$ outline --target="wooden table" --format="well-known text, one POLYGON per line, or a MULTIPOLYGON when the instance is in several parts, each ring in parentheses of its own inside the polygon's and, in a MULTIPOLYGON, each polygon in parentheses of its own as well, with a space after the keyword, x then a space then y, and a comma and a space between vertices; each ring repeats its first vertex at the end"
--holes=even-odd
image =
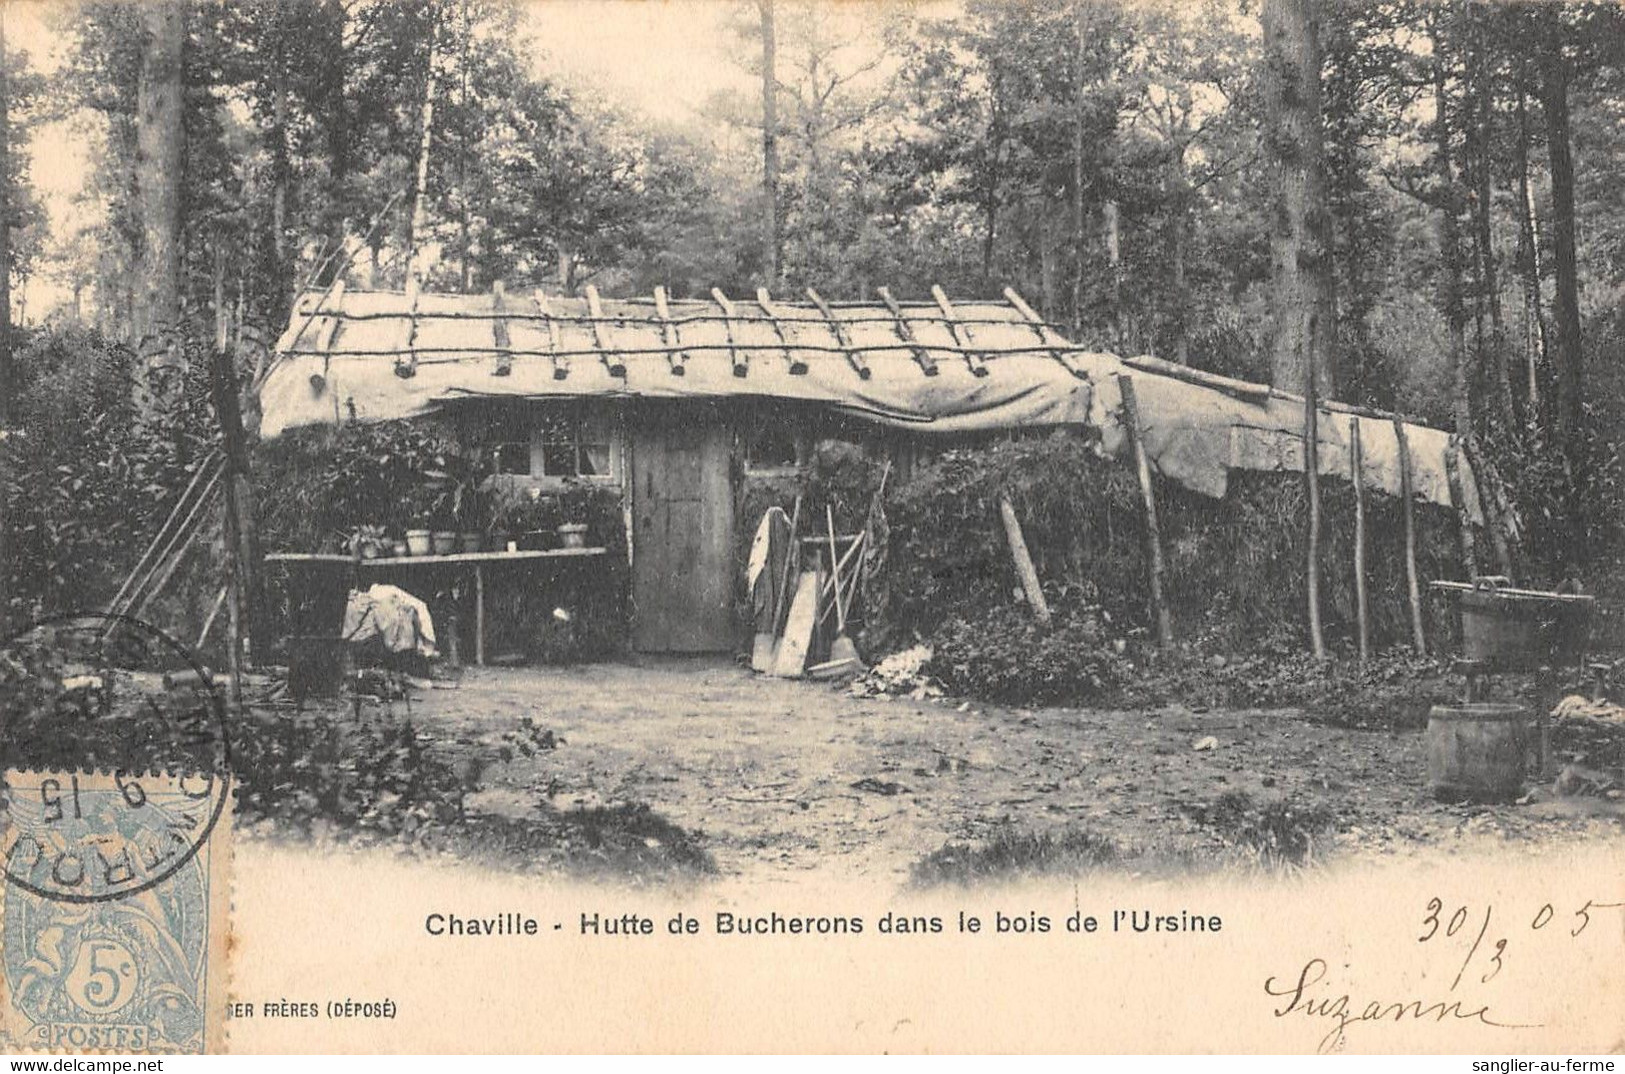
POLYGON ((477 665, 485 665, 485 621, 484 568, 488 565, 605 556, 608 550, 603 546, 544 550, 459 553, 440 555, 358 558, 351 555, 323 553, 271 553, 265 556, 267 563, 273 563, 379 571, 403 567, 471 566, 475 584, 475 656, 477 665))

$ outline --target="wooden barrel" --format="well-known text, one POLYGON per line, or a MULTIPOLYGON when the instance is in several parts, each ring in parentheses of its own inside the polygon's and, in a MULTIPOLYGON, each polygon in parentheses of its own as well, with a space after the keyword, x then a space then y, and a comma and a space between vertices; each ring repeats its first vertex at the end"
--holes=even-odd
POLYGON ((1526 767, 1528 732, 1525 708, 1515 704, 1486 702, 1431 708, 1427 730, 1427 755, 1429 782, 1434 796, 1446 800, 1511 801, 1521 793, 1526 767))

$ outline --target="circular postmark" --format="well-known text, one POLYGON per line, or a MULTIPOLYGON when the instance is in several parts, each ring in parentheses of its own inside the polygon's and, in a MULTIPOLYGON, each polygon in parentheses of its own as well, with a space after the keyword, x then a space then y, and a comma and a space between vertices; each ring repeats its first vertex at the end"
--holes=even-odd
MULTIPOLYGON (((38 621, 0 643, 0 772, 5 776, 0 802, 0 849, 6 882, 40 898, 67 903, 105 902, 149 892, 197 857, 225 810, 231 790, 227 707, 213 677, 195 654, 155 626, 132 617, 90 612, 61 615, 38 621)), ((85 987, 115 988, 110 978, 91 974, 85 987)))

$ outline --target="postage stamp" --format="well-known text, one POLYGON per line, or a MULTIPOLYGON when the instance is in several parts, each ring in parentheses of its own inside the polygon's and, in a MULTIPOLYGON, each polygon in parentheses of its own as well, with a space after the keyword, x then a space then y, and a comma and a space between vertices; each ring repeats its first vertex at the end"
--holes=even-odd
POLYGON ((225 1000, 231 830, 230 795, 214 777, 130 776, 103 773, 7 771, 6 882, 0 897, 0 1045, 57 1052, 200 1053, 218 1050, 225 1000))
POLYGON ((233 803, 224 704, 209 674, 186 649, 146 623, 90 615, 38 624, 0 646, 0 922, 0 1047, 57 1053, 192 1054, 221 1051, 226 997, 233 803))

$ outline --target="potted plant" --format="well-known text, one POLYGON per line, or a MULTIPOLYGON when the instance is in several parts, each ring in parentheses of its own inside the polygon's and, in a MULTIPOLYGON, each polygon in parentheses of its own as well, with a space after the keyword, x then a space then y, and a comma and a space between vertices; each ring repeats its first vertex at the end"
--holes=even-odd
POLYGON ((374 559, 390 555, 392 551, 392 543, 388 538, 384 527, 377 525, 364 525, 354 528, 347 542, 347 550, 353 555, 358 555, 364 559, 374 559))
POLYGON ((593 490, 590 486, 572 481, 567 484, 559 499, 564 520, 555 528, 562 548, 581 548, 586 546, 589 526, 587 522, 593 490))
POLYGON ((434 528, 432 536, 434 554, 451 554, 458 550, 460 543, 467 545, 467 537, 472 536, 473 551, 477 551, 480 539, 478 528, 472 520, 478 517, 482 498, 481 485, 487 475, 480 459, 464 453, 449 451, 436 457, 433 466, 425 471, 426 486, 433 494, 432 520, 434 528))

